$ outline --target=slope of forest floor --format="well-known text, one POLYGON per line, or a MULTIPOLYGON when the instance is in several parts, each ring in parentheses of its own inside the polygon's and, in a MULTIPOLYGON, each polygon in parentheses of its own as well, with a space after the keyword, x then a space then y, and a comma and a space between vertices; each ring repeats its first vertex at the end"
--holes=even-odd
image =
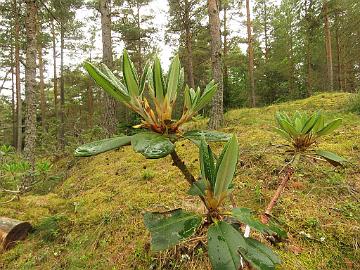
MULTIPOLYGON (((129 146, 119 150, 101 154, 95 157, 77 159, 70 157, 59 161, 56 167, 68 168, 67 177, 48 192, 40 191, 24 196, 19 201, 0 206, 0 215, 30 221, 35 229, 24 242, 19 243, 16 247, 0 255, 0 269, 188 269, 210 269, 205 248, 199 243, 187 242, 169 251, 156 254, 149 252, 150 237, 144 226, 142 216, 145 211, 181 208, 203 210, 199 200, 186 194, 188 188, 187 183, 168 157, 161 160, 146 160, 142 155, 134 153, 129 146)), ((285 142, 270 130, 274 123, 274 113, 279 110, 291 112, 302 110, 310 112, 320 109, 324 111, 328 120, 339 117, 343 117, 343 125, 331 135, 324 138, 320 144, 322 148, 336 152, 349 160, 350 164, 344 168, 335 168, 321 162, 302 164, 274 210, 274 214, 289 233, 289 240, 274 247, 284 263, 278 269, 295 270, 304 269, 360 269, 360 170, 360 116, 346 112, 346 105, 352 94, 332 93, 316 95, 307 99, 284 103, 262 108, 233 110, 226 113, 226 122, 223 131, 237 134, 240 147, 240 158, 234 184, 235 200, 238 206, 251 208, 260 213, 277 187, 277 174, 284 164, 283 148, 277 146, 285 142)), ((179 153, 194 174, 198 175, 198 148, 186 141, 176 143, 179 153)), ((205 119, 191 124, 199 129, 205 126, 205 119)), ((219 150, 222 144, 214 144, 214 148, 219 150)))

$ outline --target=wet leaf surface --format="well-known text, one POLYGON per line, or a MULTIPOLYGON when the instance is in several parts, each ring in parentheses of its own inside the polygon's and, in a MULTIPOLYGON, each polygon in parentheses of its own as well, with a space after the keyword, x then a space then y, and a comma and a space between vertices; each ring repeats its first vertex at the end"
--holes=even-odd
POLYGON ((151 159, 155 159, 164 157, 171 153, 174 149, 174 144, 166 137, 160 134, 153 132, 146 132, 144 133, 139 133, 132 136, 131 143, 135 152, 138 152, 142 154, 147 158, 151 159))
POLYGON ((122 137, 118 137, 101 140, 79 146, 74 152, 75 156, 80 157, 84 157, 96 155, 110 150, 118 148, 125 145, 129 145, 131 141, 131 136, 120 136, 122 137))

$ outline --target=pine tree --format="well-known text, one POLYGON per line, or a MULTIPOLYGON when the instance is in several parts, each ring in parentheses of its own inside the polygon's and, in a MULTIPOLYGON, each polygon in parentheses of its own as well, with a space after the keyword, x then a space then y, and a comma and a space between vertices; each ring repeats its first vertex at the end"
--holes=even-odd
POLYGON ((25 22, 26 32, 26 40, 27 44, 26 53, 25 80, 25 96, 26 108, 25 131, 25 141, 24 154, 27 159, 32 166, 32 170, 34 170, 35 166, 36 126, 36 55, 37 51, 36 32, 37 8, 36 0, 26 0, 26 18, 25 22))
POLYGON ((211 49, 212 71, 213 77, 218 86, 218 89, 212 100, 210 114, 209 129, 216 129, 220 127, 223 123, 223 84, 222 61, 222 51, 220 31, 219 6, 216 0, 208 0, 208 5, 209 23, 211 39, 211 49))

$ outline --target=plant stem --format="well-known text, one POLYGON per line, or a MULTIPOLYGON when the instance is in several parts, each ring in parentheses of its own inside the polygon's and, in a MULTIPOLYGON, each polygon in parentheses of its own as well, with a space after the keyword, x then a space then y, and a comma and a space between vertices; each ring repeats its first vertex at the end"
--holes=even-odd
POLYGON ((283 170, 284 172, 281 177, 281 182, 275 193, 266 208, 265 212, 261 215, 261 219, 262 223, 267 224, 271 215, 271 212, 273 208, 276 204, 281 194, 285 188, 287 184, 293 175, 295 170, 294 168, 295 164, 299 161, 300 155, 296 154, 290 163, 289 162, 283 170))
MULTIPOLYGON (((175 166, 181 171, 188 183, 192 186, 192 184, 196 182, 196 180, 195 178, 188 169, 185 164, 178 155, 175 149, 172 153, 171 151, 171 156, 175 166)), ((204 197, 199 195, 200 198, 209 212, 210 212, 210 210, 206 203, 206 201, 204 197)))
POLYGON ((264 213, 261 217, 262 223, 267 224, 269 220, 270 215, 273 208, 276 204, 281 194, 286 186, 288 182, 291 178, 294 172, 294 168, 291 166, 289 166, 285 168, 285 172, 282 176, 282 179, 280 184, 272 198, 267 207, 264 213))
POLYGON ((189 184, 191 185, 196 182, 195 178, 188 169, 185 164, 178 155, 175 149, 172 153, 171 151, 171 156, 175 166, 179 168, 179 169, 182 173, 189 184))

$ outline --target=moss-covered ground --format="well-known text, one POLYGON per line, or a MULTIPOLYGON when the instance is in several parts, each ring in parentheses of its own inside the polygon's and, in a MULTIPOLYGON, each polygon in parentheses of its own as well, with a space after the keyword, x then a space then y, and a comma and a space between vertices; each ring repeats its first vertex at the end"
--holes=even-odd
MULTIPOLYGON (((0 206, 0 215, 30 221, 35 229, 26 240, 20 243, 14 248, 0 255, 0 269, 142 269, 210 269, 204 245, 187 242, 169 251, 153 255, 149 249, 150 237, 144 226, 142 216, 144 211, 183 208, 204 211, 199 199, 187 195, 188 184, 168 157, 161 160, 147 160, 139 154, 134 153, 129 146, 119 150, 101 154, 95 157, 76 159, 69 157, 55 164, 58 169, 67 170, 66 177, 46 194, 33 192, 17 201, 0 206)), ((325 137, 320 144, 322 148, 336 152, 348 159, 350 163, 344 168, 336 168, 321 162, 302 162, 290 184, 274 209, 274 215, 289 234, 289 239, 273 247, 284 263, 278 269, 293 270, 360 269, 360 116, 347 113, 345 107, 352 94, 332 93, 317 95, 304 100, 289 102, 262 108, 233 110, 226 113, 226 122, 223 131, 237 134, 241 153, 235 180, 234 197, 237 205, 254 209, 257 213, 261 213, 277 187, 278 179, 277 174, 284 164, 283 150, 280 146, 284 141, 271 131, 275 112, 279 110, 291 112, 302 110, 310 112, 320 109, 326 113, 327 119, 343 117, 343 125, 331 135, 325 137)), ((194 174, 198 176, 198 149, 188 141, 177 142, 177 150, 194 174)), ((189 125, 200 128, 205 127, 205 119, 189 125)), ((214 148, 222 147, 216 144, 214 148)))

